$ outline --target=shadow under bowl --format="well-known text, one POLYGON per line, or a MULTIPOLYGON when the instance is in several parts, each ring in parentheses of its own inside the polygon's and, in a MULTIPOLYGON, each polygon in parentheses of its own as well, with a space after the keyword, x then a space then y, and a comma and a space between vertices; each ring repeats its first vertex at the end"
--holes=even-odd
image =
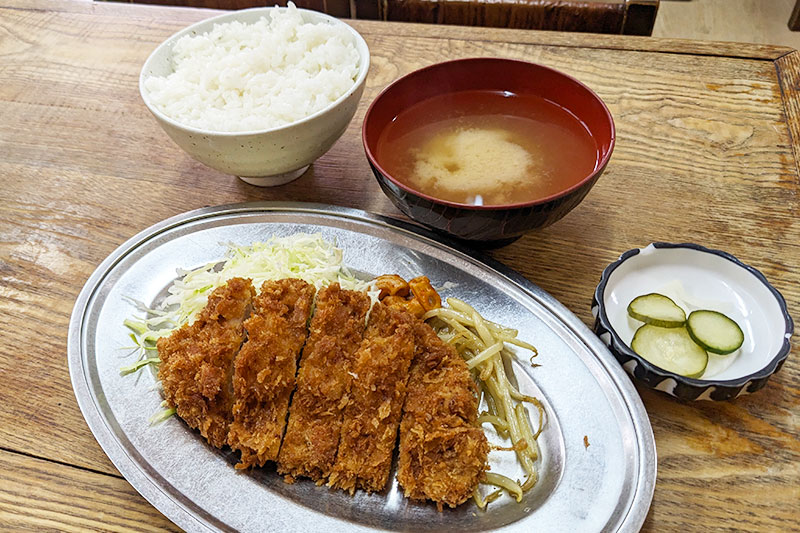
POLYGON ((512 242, 527 232, 545 227, 561 219, 581 202, 605 169, 615 144, 615 129, 612 116, 602 100, 589 88, 575 79, 548 67, 528 62, 497 58, 470 58, 435 64, 413 72, 393 82, 373 102, 366 113, 362 130, 362 139, 368 161, 381 188, 398 209, 415 221, 474 247, 498 247, 512 242), (471 205, 441 200, 416 190, 389 173, 382 163, 378 145, 382 133, 403 111, 427 99, 444 94, 463 91, 506 91, 518 95, 535 95, 563 108, 583 123, 598 148, 594 169, 581 180, 565 185, 564 190, 550 196, 526 202, 504 205, 471 205))

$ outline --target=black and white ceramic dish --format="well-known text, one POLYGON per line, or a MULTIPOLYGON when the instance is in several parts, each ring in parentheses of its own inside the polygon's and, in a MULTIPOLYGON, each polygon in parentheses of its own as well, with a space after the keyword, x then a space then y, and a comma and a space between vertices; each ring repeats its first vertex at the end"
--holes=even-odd
POLYGON ((761 272, 727 253, 694 244, 674 244, 657 242, 640 249, 628 250, 604 270, 594 295, 592 309, 595 320, 594 330, 627 371, 638 381, 647 386, 684 400, 727 400, 762 389, 772 374, 779 370, 790 352, 790 340, 794 327, 783 297, 767 280, 761 272), (657 367, 634 352, 629 346, 635 331, 642 324, 627 316, 627 306, 634 297, 656 291, 670 297, 688 313, 703 308, 722 312, 737 322, 745 334, 745 340, 741 348, 728 356, 709 355, 709 365, 701 378, 688 378, 657 367))

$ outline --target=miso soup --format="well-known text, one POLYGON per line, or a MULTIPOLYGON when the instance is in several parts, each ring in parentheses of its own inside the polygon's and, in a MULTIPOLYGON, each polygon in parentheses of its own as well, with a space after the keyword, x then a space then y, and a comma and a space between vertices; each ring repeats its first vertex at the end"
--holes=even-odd
POLYGON ((428 98, 403 111, 383 130, 376 147, 376 156, 385 170, 395 178, 415 190, 439 199, 466 204, 487 205, 514 204, 534 201, 561 192, 585 178, 595 169, 599 159, 598 148, 585 125, 567 110, 541 97, 493 91, 465 91, 428 98))

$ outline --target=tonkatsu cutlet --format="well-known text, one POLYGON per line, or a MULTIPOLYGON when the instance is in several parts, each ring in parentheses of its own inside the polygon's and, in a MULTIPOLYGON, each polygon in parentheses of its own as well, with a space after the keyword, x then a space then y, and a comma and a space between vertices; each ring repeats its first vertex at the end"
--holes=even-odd
POLYGON ((232 449, 241 451, 241 461, 235 468, 263 466, 265 461, 276 461, 286 423, 290 397, 295 387, 295 378, 298 359, 307 335, 307 325, 311 310, 315 288, 299 278, 264 282, 258 295, 253 300, 253 310, 251 315, 244 323, 248 338, 235 360, 233 383, 235 399, 233 406, 233 420, 229 428, 228 443, 232 449))
POLYGON ((441 509, 443 503, 454 508, 470 498, 487 468, 489 445, 482 429, 477 426, 477 403, 476 388, 465 363, 453 348, 440 339, 428 325, 417 320, 414 329, 416 350, 410 373, 400 429, 400 439, 397 478, 407 497, 420 500, 427 499, 434 500, 441 509))
POLYGON ((412 317, 404 312, 391 309, 377 302, 371 310, 363 340, 355 356, 351 374, 350 402, 345 409, 336 461, 329 479, 330 486, 354 492, 357 487, 371 492, 383 490, 387 484, 405 395, 409 369, 414 353, 412 317))
POLYGON ((177 414, 191 427, 196 428, 214 447, 221 447, 226 444, 233 400, 232 379, 232 363, 244 340, 245 335, 243 321, 250 308, 254 292, 251 281, 240 278, 232 278, 227 284, 216 289, 209 295, 207 304, 192 324, 186 324, 168 336, 158 340, 157 347, 161 361, 158 374, 168 406, 176 408, 177 414))
POLYGON ((307 341, 301 357, 296 389, 292 399, 286 433, 279 453, 278 472, 286 475, 287 482, 302 475, 321 483, 328 476, 335 461, 339 442, 343 410, 348 401, 347 392, 350 384, 353 356, 361 342, 370 301, 365 293, 343 290, 336 282, 319 291, 307 341))

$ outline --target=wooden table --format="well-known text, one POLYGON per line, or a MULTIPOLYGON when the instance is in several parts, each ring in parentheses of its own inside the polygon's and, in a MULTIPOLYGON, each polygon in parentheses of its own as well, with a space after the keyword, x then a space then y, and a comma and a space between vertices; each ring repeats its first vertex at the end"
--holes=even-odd
MULTIPOLYGON (((800 53, 778 47, 357 21, 372 52, 372 66, 360 109, 343 138, 298 181, 276 189, 257 188, 196 163, 169 140, 140 101, 137 85, 140 66, 156 44, 183 26, 213 14, 203 10, 97 3, 88 1, 0 0, 0 393, 0 528, 75 530, 167 530, 176 529, 120 476, 91 435, 73 396, 66 363, 67 326, 75 296, 98 263, 129 236, 167 217, 202 206, 248 201, 288 200, 330 203, 398 216, 371 176, 360 142, 360 125, 366 108, 381 88, 400 75, 432 62, 467 56, 502 56, 544 63, 576 76, 601 94, 615 117, 619 141, 607 171, 582 204, 563 220, 492 254, 550 292, 589 325, 591 296, 603 267, 625 250, 657 240, 694 242, 728 251, 760 269, 785 296, 791 313, 800 319, 800 187, 797 166, 800 134, 800 53)), ((658 480, 645 531, 797 531, 800 526, 800 360, 797 348, 763 391, 727 403, 685 403, 639 388, 651 419, 658 448, 658 480)))

